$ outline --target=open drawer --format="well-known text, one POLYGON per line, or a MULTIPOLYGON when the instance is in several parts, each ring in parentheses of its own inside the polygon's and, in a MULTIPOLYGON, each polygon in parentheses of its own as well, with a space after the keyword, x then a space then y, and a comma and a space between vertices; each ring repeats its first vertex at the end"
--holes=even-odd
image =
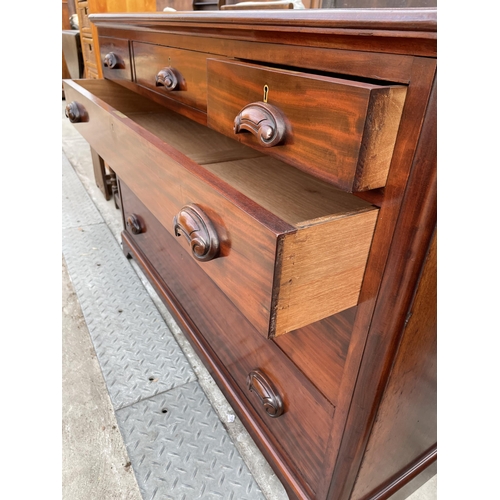
POLYGON ((385 186, 391 161, 407 90, 403 85, 364 82, 235 61, 207 59, 208 95, 207 123, 209 127, 331 183, 348 192, 365 191, 385 186))
MULTIPOLYGON (((64 81, 67 102, 67 115, 83 136, 160 222, 177 240, 204 271, 263 336, 271 338, 291 331, 356 305, 358 298, 377 217, 378 209, 359 199, 276 159, 267 157, 229 138, 165 109, 125 88, 106 80, 64 81)), ((145 230, 139 217, 128 217, 129 228, 135 235, 145 230)))

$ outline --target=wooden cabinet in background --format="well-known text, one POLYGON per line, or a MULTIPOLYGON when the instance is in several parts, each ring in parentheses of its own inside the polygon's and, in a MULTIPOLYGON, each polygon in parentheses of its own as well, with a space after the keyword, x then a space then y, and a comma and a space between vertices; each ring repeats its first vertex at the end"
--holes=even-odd
POLYGON ((88 16, 91 14, 113 12, 154 12, 158 9, 156 0, 75 0, 79 23, 82 49, 84 58, 85 72, 85 77, 94 79, 103 77, 98 38, 96 29, 89 20, 88 16))
MULTIPOLYGON (((68 5, 68 0, 62 0, 62 30, 70 30, 70 21, 69 23, 70 11, 68 5)), ((66 79, 70 78, 70 74, 67 66, 65 58, 63 52, 62 57, 62 79, 66 79)))

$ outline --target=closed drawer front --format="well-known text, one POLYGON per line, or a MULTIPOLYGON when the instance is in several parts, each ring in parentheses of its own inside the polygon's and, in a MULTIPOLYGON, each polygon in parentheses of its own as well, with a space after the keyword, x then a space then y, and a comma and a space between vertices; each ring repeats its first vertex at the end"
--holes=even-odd
POLYGON ((206 111, 206 64, 207 54, 186 50, 138 42, 133 42, 133 54, 136 83, 169 98, 202 111, 206 111))
POLYGON ((139 199, 146 201, 149 210, 172 235, 176 235, 178 243, 229 298, 262 336, 271 338, 291 331, 356 305, 377 217, 378 210, 359 198, 343 192, 279 161, 263 157, 248 157, 248 149, 202 126, 198 126, 168 110, 159 110, 148 100, 112 82, 103 80, 95 82, 64 82, 68 101, 83 120, 76 124, 80 132, 126 184, 132 186, 139 199), (186 155, 196 157, 198 163, 191 161, 186 155))
POLYGON ((250 64, 208 59, 208 101, 207 122, 210 127, 271 155, 284 160, 349 192, 379 188, 385 185, 406 93, 406 87, 398 85, 378 85, 266 67, 250 64))
POLYGON ((247 405, 251 405, 260 416, 265 430, 291 460, 300 475, 314 492, 321 484, 328 438, 335 409, 301 373, 272 341, 262 338, 221 291, 182 249, 171 235, 124 183, 120 181, 120 186, 126 234, 140 249, 174 295, 176 299, 210 345, 230 375, 229 382, 238 386, 245 399, 247 405), (248 389, 248 375, 257 369, 272 386, 274 399, 266 409, 257 393, 261 390, 258 380, 252 379, 254 393, 248 389), (284 413, 272 418, 268 413, 273 413, 280 400, 284 413))
POLYGON ((117 39, 106 37, 99 37, 99 46, 104 78, 112 80, 126 80, 130 81, 132 77, 131 70, 129 43, 127 39, 117 39))

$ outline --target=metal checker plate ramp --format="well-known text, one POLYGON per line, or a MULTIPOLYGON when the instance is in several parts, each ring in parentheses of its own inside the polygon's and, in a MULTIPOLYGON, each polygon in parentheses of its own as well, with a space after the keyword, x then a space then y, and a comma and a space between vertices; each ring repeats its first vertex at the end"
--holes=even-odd
POLYGON ((73 168, 63 153, 62 158, 62 229, 86 225, 102 223, 103 219, 101 215, 92 201, 73 168))
POLYGON ((117 420, 121 430, 143 498, 149 500, 266 500, 228 435, 197 381, 191 383, 117 411, 117 420))
POLYGON ((136 273, 122 252, 119 245, 97 210, 71 166, 72 175, 66 175, 68 181, 63 184, 63 197, 75 202, 63 204, 65 210, 72 211, 67 219, 80 222, 77 226, 63 229, 63 252, 71 279, 80 302, 83 312, 114 408, 117 409, 197 379, 191 367, 136 273), (82 225, 82 219, 95 224, 82 225), (88 205, 93 205, 97 215, 92 212, 88 205))
POLYGON ((63 252, 71 279, 79 300, 116 415, 143 498, 150 499, 194 500, 198 499, 243 500, 266 500, 198 383, 188 362, 140 280, 121 250, 67 159, 63 157, 63 252))
POLYGON ((196 379, 195 375, 176 341, 135 273, 106 225, 101 224, 63 230, 63 251, 71 278, 83 312, 114 408, 117 409, 168 390, 196 379))

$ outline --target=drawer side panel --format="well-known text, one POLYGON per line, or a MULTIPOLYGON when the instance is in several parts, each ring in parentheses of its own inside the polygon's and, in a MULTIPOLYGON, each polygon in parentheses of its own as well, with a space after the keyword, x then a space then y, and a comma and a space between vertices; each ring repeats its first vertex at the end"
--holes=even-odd
POLYGON ((357 305, 369 251, 379 210, 374 208, 364 212, 302 229, 296 233, 284 236, 279 294, 275 311, 276 337, 357 305))

